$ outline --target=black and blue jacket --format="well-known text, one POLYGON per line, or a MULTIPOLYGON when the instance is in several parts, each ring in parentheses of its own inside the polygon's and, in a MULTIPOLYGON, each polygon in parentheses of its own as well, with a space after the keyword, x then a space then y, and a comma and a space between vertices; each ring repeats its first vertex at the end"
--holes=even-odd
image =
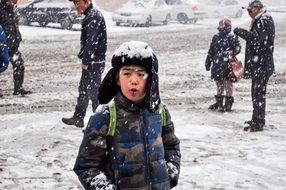
POLYGON ((116 119, 116 128, 114 136, 108 135, 110 120, 110 113, 107 106, 103 106, 95 115, 91 117, 85 132, 84 136, 74 168, 75 171, 85 189, 94 189, 91 184, 92 179, 96 178, 102 171, 114 185, 117 190, 156 190, 169 189, 177 185, 178 177, 171 179, 167 170, 167 163, 172 163, 180 172, 180 142, 174 133, 174 126, 169 113, 166 108, 166 121, 165 126, 162 122, 161 116, 158 112, 152 113, 144 106, 136 105, 128 100, 119 92, 114 99, 117 114, 116 119))

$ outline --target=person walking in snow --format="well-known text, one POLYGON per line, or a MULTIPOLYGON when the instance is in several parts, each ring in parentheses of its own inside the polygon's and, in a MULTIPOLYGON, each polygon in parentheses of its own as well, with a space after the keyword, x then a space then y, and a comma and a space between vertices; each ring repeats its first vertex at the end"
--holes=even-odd
POLYGON ((211 77, 216 83, 217 89, 217 93, 215 96, 216 102, 208 108, 212 110, 227 111, 231 111, 232 105, 234 101, 233 94, 233 86, 232 82, 229 77, 229 73, 230 69, 229 67, 229 63, 233 58, 235 56, 241 52, 241 46, 237 36, 231 34, 231 20, 225 18, 219 21, 218 33, 213 36, 207 56, 205 63, 206 70, 209 71, 211 68, 211 77), (225 98, 225 104, 223 104, 224 96, 225 98), (225 96, 223 95, 225 90, 225 96))
POLYGON ((246 126, 244 128, 245 131, 255 132, 258 131, 262 131, 265 125, 266 94, 267 84, 270 77, 274 71, 273 50, 274 52, 275 27, 274 22, 271 16, 266 10, 264 6, 260 0, 252 0, 246 8, 249 14, 252 19, 251 25, 249 31, 241 28, 235 28, 234 33, 245 40, 246 40, 244 79, 252 79, 251 89, 252 103, 253 108, 252 119, 245 122, 246 126))
POLYGON ((153 190, 156 189, 171 189, 177 185, 180 171, 180 142, 174 133, 174 125, 168 110, 165 105, 161 104, 159 93, 158 74, 158 61, 153 51, 149 45, 143 42, 135 41, 130 41, 122 44, 114 53, 112 57, 112 67, 106 75, 100 86, 98 98, 100 103, 109 105, 102 105, 90 119, 83 138, 75 164, 74 170, 85 189, 114 189, 118 190, 139 189, 153 190))
POLYGON ((14 7, 17 3, 17 0, 0 0, 0 24, 3 28, 6 34, 7 38, 7 43, 9 54, 9 58, 11 63, 13 67, 14 89, 13 95, 20 95, 25 96, 23 95, 31 94, 31 91, 26 90, 23 88, 24 76, 24 69, 25 71, 24 62, 21 52, 19 50, 20 43, 22 40, 21 34, 18 27, 18 20, 14 11, 14 7))
POLYGON ((97 97, 98 92, 98 88, 101 82, 101 76, 104 70, 105 64, 105 60, 107 45, 106 24, 103 16, 100 11, 94 8, 91 0, 72 0, 79 14, 84 14, 85 16, 82 22, 81 39, 81 48, 78 55, 82 62, 82 73, 79 85, 79 95, 77 99, 77 104, 75 108, 75 112, 71 118, 62 118, 62 122, 68 125, 74 125, 80 128, 84 127, 84 119, 88 105, 90 99, 92 103, 92 109, 94 113, 99 103, 97 97))
MULTIPOLYGON (((6 39, 6 35, 1 25, 0 26, 0 74, 5 71, 8 67, 9 63, 9 59, 8 48, 6 43, 7 37, 6 39)), ((3 95, 1 92, 1 88, 0 90, 0 97, 4 96, 3 95)))

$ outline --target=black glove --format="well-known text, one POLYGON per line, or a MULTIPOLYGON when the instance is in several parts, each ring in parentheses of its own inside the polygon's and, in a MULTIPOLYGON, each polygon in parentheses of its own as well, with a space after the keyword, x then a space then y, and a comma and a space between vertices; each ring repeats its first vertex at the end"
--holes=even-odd
POLYGON ((240 28, 238 27, 236 27, 233 31, 233 32, 236 36, 239 32, 240 28))
POLYGON ((169 175, 170 181, 170 187, 172 188, 176 186, 178 182, 179 174, 179 172, 176 166, 170 162, 165 163, 167 164, 167 170, 169 175))
POLYGON ((206 65, 206 71, 210 71, 210 67, 207 67, 206 65))
POLYGON ((111 183, 112 182, 108 179, 107 178, 105 174, 103 173, 101 173, 97 175, 91 180, 90 185, 91 185, 90 189, 93 190, 100 190, 104 189, 105 190, 115 190, 115 185, 111 183))

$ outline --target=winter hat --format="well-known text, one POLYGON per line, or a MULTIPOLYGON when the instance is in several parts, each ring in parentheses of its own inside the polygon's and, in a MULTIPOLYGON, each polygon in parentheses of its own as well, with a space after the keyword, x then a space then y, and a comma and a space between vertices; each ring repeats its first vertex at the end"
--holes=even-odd
POLYGON ((115 51, 112 57, 111 64, 112 62, 112 68, 108 72, 102 82, 99 88, 98 95, 98 99, 100 104, 105 104, 112 100, 115 95, 119 89, 117 82, 116 76, 122 66, 138 65, 144 67, 149 75, 148 76, 146 88, 145 103, 147 104, 149 111, 154 112, 157 110, 160 103, 159 89, 158 70, 158 61, 152 49, 147 43, 139 41, 129 41, 131 42, 126 42, 119 46, 115 51))
POLYGON ((251 0, 248 5, 249 6, 242 7, 242 9, 246 9, 249 10, 253 8, 254 7, 263 7, 264 6, 262 2, 260 1, 262 0, 251 0))
POLYGON ((223 28, 226 27, 231 26, 231 20, 227 18, 223 18, 225 19, 221 19, 219 22, 219 27, 223 28))

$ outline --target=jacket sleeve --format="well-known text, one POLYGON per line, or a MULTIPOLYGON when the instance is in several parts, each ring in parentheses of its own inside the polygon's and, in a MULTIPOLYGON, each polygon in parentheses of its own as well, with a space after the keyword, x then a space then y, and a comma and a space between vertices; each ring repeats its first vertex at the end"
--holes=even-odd
MULTIPOLYGON (((178 174, 180 173, 180 162, 181 158, 180 147, 180 141, 176 135, 175 136, 175 131, 173 121, 172 123, 171 117, 168 110, 167 110, 166 106, 164 106, 166 111, 167 121, 166 126, 163 126, 162 129, 162 134, 163 144, 165 152, 165 159, 167 163, 169 162, 176 166, 179 173, 178 174)), ((175 178, 177 179, 171 179, 170 184, 171 188, 175 187, 177 184, 179 175, 175 178)))
POLYGON ((234 29, 234 33, 240 37, 246 40, 247 41, 252 41, 255 43, 260 43, 264 41, 267 38, 269 30, 270 30, 269 28, 271 27, 269 21, 266 19, 260 19, 259 21, 258 19, 256 26, 258 27, 253 28, 253 30, 252 31, 248 31, 242 28, 238 28, 240 27, 234 29))
POLYGON ((95 178, 97 176, 104 172, 104 168, 105 164, 104 162, 106 158, 107 144, 106 136, 107 132, 107 128, 106 119, 98 114, 96 114, 90 118, 89 122, 84 135, 75 164, 74 169, 75 173, 77 174, 79 179, 81 183, 85 189, 93 189, 92 182, 95 178))
POLYGON ((213 62, 213 55, 214 57, 213 52, 213 47, 215 39, 215 36, 213 36, 212 41, 210 45, 210 47, 208 51, 207 57, 205 63, 206 70, 209 70, 213 62))
POLYGON ((234 37, 233 50, 234 55, 238 55, 241 51, 241 46, 240 42, 238 38, 239 37, 235 35, 234 37))
POLYGON ((86 40, 85 45, 85 49, 83 52, 83 57, 82 62, 84 65, 88 65, 92 62, 93 58, 94 54, 99 50, 100 46, 98 39, 103 35, 103 30, 106 30, 103 17, 97 15, 94 20, 90 21, 90 23, 88 24, 86 40))

